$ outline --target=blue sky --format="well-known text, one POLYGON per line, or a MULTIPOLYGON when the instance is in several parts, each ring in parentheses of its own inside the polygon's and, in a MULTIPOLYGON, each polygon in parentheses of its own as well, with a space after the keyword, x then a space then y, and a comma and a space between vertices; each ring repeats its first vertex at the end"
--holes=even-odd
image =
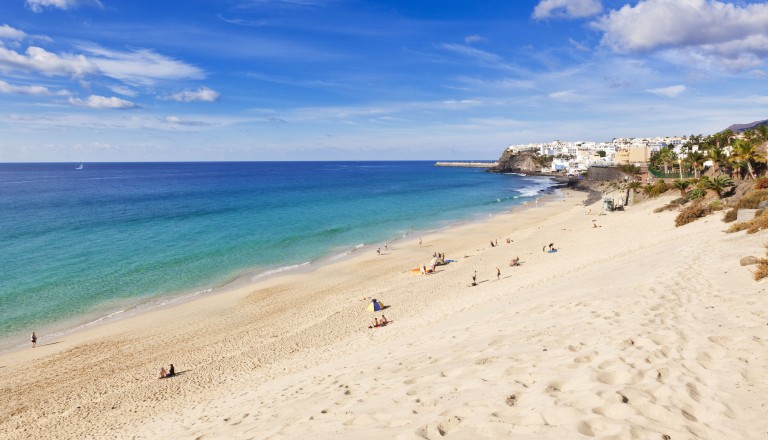
POLYGON ((487 0, 483 1, 253 0, 121 1, 113 0, 4 0, 0 7, 0 162, 40 161, 325 160, 496 159, 508 144, 561 140, 609 140, 614 137, 709 134, 731 125, 768 118, 768 4, 754 1, 681 0, 612 1, 608 0, 487 0))

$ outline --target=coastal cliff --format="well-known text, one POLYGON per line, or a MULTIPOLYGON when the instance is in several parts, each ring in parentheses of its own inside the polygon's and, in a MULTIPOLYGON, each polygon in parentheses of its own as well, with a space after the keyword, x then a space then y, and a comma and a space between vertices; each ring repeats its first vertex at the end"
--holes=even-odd
POLYGON ((489 169, 490 172, 501 173, 506 173, 511 172, 528 174, 541 172, 542 167, 549 166, 549 163, 545 163, 542 157, 526 152, 515 153, 507 149, 501 155, 496 166, 489 169))

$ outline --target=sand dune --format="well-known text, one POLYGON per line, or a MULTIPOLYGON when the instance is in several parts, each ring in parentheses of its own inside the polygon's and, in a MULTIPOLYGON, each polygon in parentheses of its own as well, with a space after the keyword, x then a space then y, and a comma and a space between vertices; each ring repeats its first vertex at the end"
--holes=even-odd
POLYGON ((457 438, 576 439, 750 439, 767 437, 768 307, 765 284, 752 282, 749 269, 738 265, 740 256, 762 254, 766 235, 725 234, 719 218, 712 217, 675 229, 672 213, 651 213, 663 200, 648 202, 604 216, 585 215, 581 194, 572 193, 531 210, 489 218, 486 222, 455 227, 423 237, 423 247, 413 240, 392 244, 393 249, 378 257, 374 249, 306 274, 281 276, 256 285, 135 317, 64 338, 63 342, 0 357, 0 433, 2 438, 375 438, 422 439, 457 438), (407 271, 440 250, 456 261, 425 277, 407 271), (383 313, 394 322, 383 328, 367 329, 372 315, 364 310, 372 296, 391 306, 383 313), (154 380, 159 366, 173 362, 183 374, 163 381, 154 380), (553 241, 559 252, 543 253, 541 247, 553 241), (506 266, 514 256, 521 256, 522 267, 506 266), (469 287, 473 272, 477 271, 479 285, 469 287), (487 244, 498 237, 499 247, 487 244))

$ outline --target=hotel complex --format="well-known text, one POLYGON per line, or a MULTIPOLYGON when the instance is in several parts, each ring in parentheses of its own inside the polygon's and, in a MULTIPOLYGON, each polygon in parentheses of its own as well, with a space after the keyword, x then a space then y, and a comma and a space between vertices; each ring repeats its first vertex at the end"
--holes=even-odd
POLYGON ((555 156, 550 169, 543 171, 562 171, 575 172, 584 171, 591 166, 630 164, 642 165, 647 163, 652 153, 666 146, 680 154, 682 145, 686 143, 688 139, 685 135, 681 137, 630 138, 615 138, 609 142, 593 142, 583 141, 573 142, 555 141, 547 143, 535 143, 519 145, 510 145, 507 149, 513 152, 534 152, 544 155, 555 156), (601 156, 600 151, 606 152, 601 156))

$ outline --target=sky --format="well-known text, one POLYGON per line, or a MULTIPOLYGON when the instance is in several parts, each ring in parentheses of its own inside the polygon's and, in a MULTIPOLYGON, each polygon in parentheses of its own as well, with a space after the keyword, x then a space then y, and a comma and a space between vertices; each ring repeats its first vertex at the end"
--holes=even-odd
POLYGON ((4 0, 0 5, 0 162, 320 160, 389 160, 496 159, 508 145, 550 141, 607 141, 614 138, 712 134, 733 124, 768 119, 768 3, 755 1, 682 0, 441 0, 164 0, 4 0))

